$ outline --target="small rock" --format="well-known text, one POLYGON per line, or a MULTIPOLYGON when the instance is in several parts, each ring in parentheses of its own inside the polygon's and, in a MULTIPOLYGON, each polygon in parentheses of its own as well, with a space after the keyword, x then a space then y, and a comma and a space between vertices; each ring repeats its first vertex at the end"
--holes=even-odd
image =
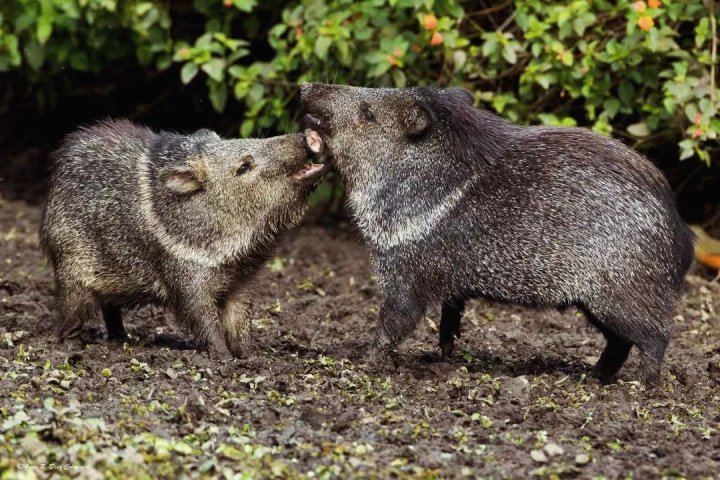
POLYGON ((544 450, 532 450, 530 453, 531 458, 535 461, 541 463, 545 463, 549 460, 548 459, 546 455, 543 451, 544 450))
POLYGON ((593 366, 598 362, 599 358, 598 356, 587 356, 582 359, 582 361, 585 363, 591 366, 593 366))
POLYGON ((550 457, 564 454, 564 449, 559 445, 555 443, 549 443, 544 446, 544 450, 550 457))
POLYGON ((332 430, 336 432, 341 432, 349 428, 357 417, 357 413, 353 410, 347 410, 339 415, 332 425, 332 430))
POLYGON ((178 378, 178 374, 173 368, 169 367, 164 372, 170 379, 174 380, 178 378))
POLYGON ((508 397, 523 398, 526 396, 529 390, 530 386, 529 382, 525 376, 520 376, 512 378, 508 378, 502 381, 501 386, 501 394, 508 397))
POLYGON ((276 424, 279 417, 279 414, 273 409, 268 409, 263 412, 260 418, 263 427, 267 427, 272 426, 276 424))
POLYGON ((590 459, 589 455, 584 453, 582 453, 575 456, 575 463, 579 465, 584 465, 588 463, 589 463, 590 459))
POLYGON ((308 406, 301 411, 300 419, 304 421, 309 425, 315 429, 320 429, 323 425, 323 423, 327 420, 327 416, 318 410, 312 407, 308 406))
POLYGON ((26 436, 20 442, 23 449, 30 457, 37 457, 44 453, 48 451, 48 446, 43 442, 38 439, 37 436, 26 436))

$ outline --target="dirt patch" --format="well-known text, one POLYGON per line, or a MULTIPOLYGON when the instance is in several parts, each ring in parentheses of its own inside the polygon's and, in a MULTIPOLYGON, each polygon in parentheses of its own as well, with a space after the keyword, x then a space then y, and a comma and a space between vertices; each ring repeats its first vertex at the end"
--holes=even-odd
POLYGON ((0 474, 11 478, 28 464, 38 476, 46 476, 39 464, 71 465, 60 475, 147 477, 246 474, 242 477, 310 477, 314 478, 395 477, 592 478, 651 478, 666 477, 711 478, 720 470, 720 287, 697 276, 688 277, 689 291, 677 319, 659 390, 648 392, 633 381, 638 361, 633 353, 617 384, 602 387, 585 379, 604 342, 576 312, 534 311, 477 301, 468 306, 461 339, 452 362, 441 362, 437 346, 438 309, 433 309, 413 337, 400 348, 397 367, 378 372, 363 364, 375 323, 378 297, 365 252, 348 228, 307 225, 286 236, 263 274, 261 294, 255 310, 254 356, 220 366, 194 350, 190 338, 158 309, 145 308, 126 314, 125 325, 133 340, 122 344, 107 342, 100 321, 91 326, 97 341, 81 350, 53 343, 51 333, 54 318, 52 273, 37 251, 38 206, 0 200, 0 474))

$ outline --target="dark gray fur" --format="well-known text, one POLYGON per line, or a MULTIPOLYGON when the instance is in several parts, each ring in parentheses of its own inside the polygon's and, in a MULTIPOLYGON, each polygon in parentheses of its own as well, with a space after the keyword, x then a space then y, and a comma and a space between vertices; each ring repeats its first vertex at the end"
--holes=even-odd
POLYGON ((199 345, 209 344, 210 351, 219 357, 240 356, 248 349, 254 275, 262 266, 278 234, 298 223, 306 209, 307 179, 300 180, 290 177, 309 159, 303 134, 263 139, 223 140, 210 130, 201 130, 190 136, 164 132, 157 133, 126 121, 109 121, 79 130, 68 136, 56 155, 56 162, 41 228, 41 245, 55 268, 60 339, 80 338, 83 325, 101 308, 110 339, 125 337, 120 308, 149 302, 170 307, 181 324, 190 329, 199 345))
POLYGON ((479 297, 533 307, 578 307, 608 340, 593 373, 605 382, 613 380, 634 344, 641 351, 641 377, 648 383, 657 382, 669 335, 669 322, 683 291, 683 279, 693 258, 693 236, 677 213, 671 189, 659 170, 645 158, 616 141, 584 129, 513 125, 493 114, 472 107, 472 96, 460 89, 441 90, 434 88, 376 89, 306 83, 301 96, 306 123, 320 132, 336 168, 346 181, 349 205, 369 249, 383 292, 375 350, 381 358, 389 354, 415 327, 431 302, 443 303, 439 343, 444 354, 451 354, 466 299, 479 297))

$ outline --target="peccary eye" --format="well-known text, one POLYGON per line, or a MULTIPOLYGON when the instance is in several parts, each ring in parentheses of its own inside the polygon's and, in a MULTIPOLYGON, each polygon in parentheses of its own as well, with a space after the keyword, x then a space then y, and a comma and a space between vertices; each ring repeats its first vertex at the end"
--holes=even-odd
POLYGON ((248 161, 244 161, 237 170, 236 173, 237 176, 243 175, 252 169, 252 164, 248 161))
POLYGON ((377 120, 376 119, 373 113, 371 112, 368 104, 363 102, 360 106, 360 110, 365 120, 369 121, 370 122, 374 122, 377 120))

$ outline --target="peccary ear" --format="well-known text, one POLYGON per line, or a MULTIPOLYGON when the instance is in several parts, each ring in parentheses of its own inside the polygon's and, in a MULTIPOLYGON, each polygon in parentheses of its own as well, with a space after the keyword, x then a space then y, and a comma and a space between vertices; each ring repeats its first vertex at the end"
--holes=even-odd
POLYGON ((189 194, 202 190, 204 186, 204 175, 198 167, 193 165, 186 164, 182 165, 176 165, 165 167, 159 172, 159 180, 164 186, 174 193, 182 195, 189 194))
POLYGON ((423 134, 434 123, 434 116, 431 110, 425 105, 419 102, 408 110, 403 119, 406 135, 410 137, 417 137, 423 134))
POLYGON ((461 102, 471 106, 474 105, 474 98, 473 94, 469 91, 463 88, 459 87, 452 87, 444 90, 445 94, 449 95, 454 98, 461 102))

